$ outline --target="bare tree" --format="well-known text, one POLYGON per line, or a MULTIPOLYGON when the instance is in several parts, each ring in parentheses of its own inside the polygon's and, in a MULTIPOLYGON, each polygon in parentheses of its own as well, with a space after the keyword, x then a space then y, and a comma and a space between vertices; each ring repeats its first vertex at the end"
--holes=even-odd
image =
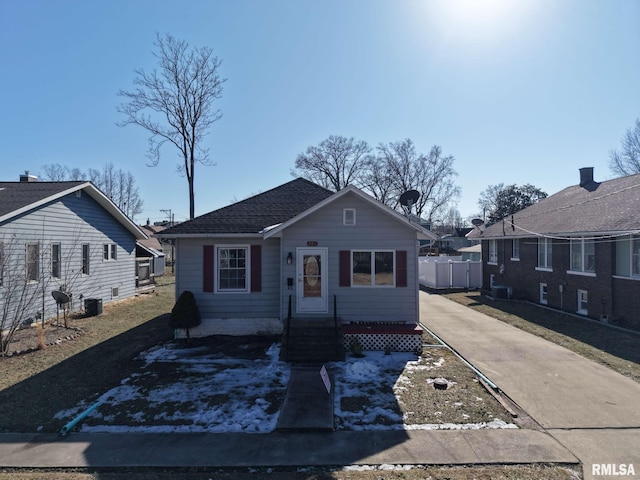
POLYGON ((622 140, 621 150, 612 150, 610 153, 609 166, 612 172, 617 175, 624 176, 640 173, 640 119, 636 119, 634 127, 628 129, 622 140))
POLYGON ((43 176, 45 180, 50 181, 64 181, 68 179, 70 173, 68 167, 58 164, 48 164, 43 166, 43 176))
POLYGON ((396 193, 393 189, 392 181, 384 159, 377 157, 372 157, 367 162, 360 179, 360 183, 363 189, 372 195, 377 200, 386 205, 392 205, 397 199, 396 193))
POLYGON ((450 155, 443 155, 440 146, 433 146, 428 155, 418 153, 413 143, 409 138, 404 141, 378 145, 379 158, 383 161, 379 164, 386 170, 392 193, 388 205, 394 208, 398 208, 399 197, 403 192, 414 189, 419 191, 421 195, 414 207, 418 216, 425 217, 430 220, 449 205, 451 201, 458 197, 460 193, 459 187, 454 184, 453 179, 457 174, 453 167, 454 157, 450 155))
POLYGON ((299 175, 327 188, 338 191, 350 184, 359 184, 367 163, 371 149, 366 142, 350 138, 333 135, 322 141, 318 146, 311 146, 303 153, 299 154, 295 162, 295 169, 291 173, 295 176, 299 175))
POLYGON ((128 100, 117 107, 118 112, 122 113, 127 117, 118 126, 137 125, 150 132, 148 157, 153 167, 159 163, 161 147, 167 142, 172 144, 179 150, 181 161, 177 170, 187 178, 190 204, 190 219, 195 215, 194 188, 195 164, 212 165, 208 155, 208 149, 203 148, 202 144, 210 126, 222 117, 220 110, 214 108, 214 104, 222 95, 223 83, 227 80, 221 78, 218 73, 221 62, 213 53, 212 48, 204 47, 190 50, 186 41, 179 40, 168 34, 163 36, 157 34, 155 45, 159 51, 155 54, 159 63, 159 69, 148 73, 141 69, 136 69, 134 83, 138 87, 132 91, 119 90, 119 95, 128 100))
POLYGON ((43 179, 51 181, 61 181, 76 180, 83 181, 87 178, 118 206, 128 217, 132 219, 137 215, 142 212, 143 202, 140 196, 139 190, 135 184, 135 179, 130 172, 126 172, 121 169, 116 169, 112 163, 106 163, 101 170, 90 168, 86 175, 78 168, 71 168, 56 164, 46 165, 42 166, 44 173, 43 179))
POLYGON ((44 297, 48 283, 48 277, 42 273, 48 258, 42 241, 33 239, 27 242, 21 240, 14 235, 3 235, 0 240, 0 353, 7 353, 11 342, 17 330, 24 325, 29 324, 40 318, 44 324, 44 297), (43 310, 39 310, 41 303, 43 310))

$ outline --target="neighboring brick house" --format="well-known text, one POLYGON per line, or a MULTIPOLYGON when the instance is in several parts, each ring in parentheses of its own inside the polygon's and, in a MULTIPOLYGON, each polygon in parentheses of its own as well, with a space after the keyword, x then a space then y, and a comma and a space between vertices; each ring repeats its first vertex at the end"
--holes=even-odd
POLYGON ((593 181, 593 168, 580 168, 580 184, 565 189, 482 230, 477 230, 469 235, 482 240, 483 288, 497 294, 509 292, 513 298, 526 300, 624 327, 640 330, 640 174, 599 182, 593 181))

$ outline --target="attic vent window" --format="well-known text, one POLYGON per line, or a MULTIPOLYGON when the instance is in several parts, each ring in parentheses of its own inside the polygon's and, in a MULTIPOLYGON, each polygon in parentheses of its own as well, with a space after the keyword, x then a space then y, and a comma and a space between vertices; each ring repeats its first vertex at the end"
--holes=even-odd
POLYGON ((81 190, 77 190, 75 193, 77 198, 81 198, 82 194, 82 191, 81 190))
POLYGON ((343 209, 343 225, 348 226, 352 226, 356 224, 356 209, 352 208, 347 208, 343 209))

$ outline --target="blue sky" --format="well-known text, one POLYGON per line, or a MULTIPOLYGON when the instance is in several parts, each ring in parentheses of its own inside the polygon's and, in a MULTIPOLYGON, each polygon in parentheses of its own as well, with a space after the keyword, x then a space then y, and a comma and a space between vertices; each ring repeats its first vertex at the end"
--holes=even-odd
POLYGON ((356 0, 324 1, 286 0, 188 1, 0 0, 0 180, 16 180, 25 169, 37 175, 45 164, 57 163, 86 170, 110 163, 134 174, 146 206, 136 221, 167 219, 162 210, 171 209, 177 221, 188 218, 187 180, 176 174, 177 152, 165 147, 158 167, 146 167, 147 132, 136 126, 117 127, 118 89, 131 89, 135 68, 153 69, 156 63, 152 53, 156 32, 173 34, 195 46, 211 46, 222 61, 221 73, 227 80, 219 105, 224 117, 213 126, 206 143, 216 167, 196 166, 196 216, 291 180, 290 170, 298 153, 332 135, 352 136, 374 145, 410 138, 425 154, 434 143, 456 158, 457 183, 463 191, 457 206, 464 217, 476 213, 479 195, 489 184, 531 183, 551 194, 579 181, 578 168, 593 165, 596 181, 611 178, 607 156, 640 114, 640 0, 356 0))

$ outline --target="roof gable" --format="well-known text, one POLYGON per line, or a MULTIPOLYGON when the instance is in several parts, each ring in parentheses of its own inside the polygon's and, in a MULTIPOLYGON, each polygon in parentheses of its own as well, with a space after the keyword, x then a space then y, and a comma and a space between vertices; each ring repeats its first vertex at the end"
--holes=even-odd
POLYGON ((82 191, 86 193, 128 230, 136 239, 143 239, 148 238, 112 201, 90 182, 82 181, 69 181, 67 182, 0 182, 0 223, 8 221, 16 217, 78 191, 82 191))
POLYGON ((331 191, 302 178, 298 178, 289 182, 231 205, 213 211, 159 232, 157 236, 169 238, 176 236, 243 234, 259 235, 265 228, 285 222, 332 195, 331 191))
POLYGON ((482 238, 539 236, 622 233, 640 231, 640 174, 599 182, 593 182, 585 186, 575 185, 567 188, 490 226, 483 231, 482 238))
POLYGON ((415 230, 427 238, 435 240, 437 236, 420 225, 411 221, 405 216, 390 208, 365 193, 353 185, 349 185, 294 217, 270 229, 265 233, 264 237, 269 238, 277 235, 285 229, 310 215, 329 204, 349 194, 353 194, 376 208, 382 213, 390 216, 407 227, 415 230))

